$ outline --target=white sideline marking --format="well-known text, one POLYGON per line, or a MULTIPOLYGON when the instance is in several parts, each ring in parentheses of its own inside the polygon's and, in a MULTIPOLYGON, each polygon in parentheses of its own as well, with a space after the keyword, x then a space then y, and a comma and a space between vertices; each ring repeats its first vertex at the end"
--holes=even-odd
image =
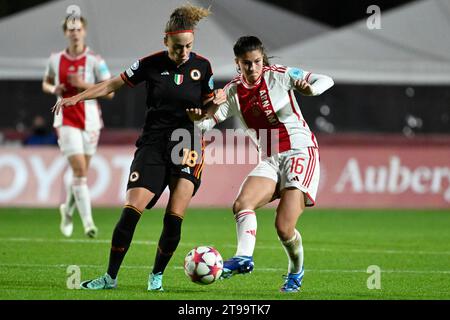
MULTIPOLYGON (((322 247, 306 246, 307 251, 323 251, 327 252, 344 251, 347 253, 369 253, 392 254, 401 254, 424 255, 450 255, 450 251, 429 251, 397 250, 365 249, 339 248, 324 248, 322 247)), ((33 242, 56 243, 83 243, 110 244, 112 240, 86 239, 57 239, 35 238, 0 238, 0 242, 33 242)), ((157 245, 157 242, 153 241, 133 240, 131 244, 146 245, 157 245)), ((278 246, 260 246, 256 245, 256 249, 269 250, 278 250, 282 248, 281 244, 278 246)), ((179 246, 184 247, 194 247, 200 245, 197 243, 186 243, 180 242, 179 246)), ((231 248, 235 248, 236 244, 225 244, 220 247, 231 248)), ((213 244, 202 244, 205 245, 216 246, 213 244)))
MULTIPOLYGON (((381 273, 400 273, 423 274, 450 274, 450 270, 399 270, 391 269, 383 270, 382 268, 381 273)), ((0 267, 17 267, 21 268, 25 267, 32 268, 67 268, 68 264, 4 264, 0 264, 0 267)), ((350 270, 338 269, 305 269, 305 272, 333 273, 367 273, 367 270, 361 269, 350 270)), ((269 272, 286 272, 286 268, 271 268, 259 267, 254 271, 269 272)), ((120 268, 133 269, 144 269, 151 270, 151 266, 124 265, 120 268)), ((97 268, 99 269, 106 268, 106 265, 77 265, 81 268, 97 268)), ((168 268, 177 269, 184 269, 180 266, 173 266, 168 268)))

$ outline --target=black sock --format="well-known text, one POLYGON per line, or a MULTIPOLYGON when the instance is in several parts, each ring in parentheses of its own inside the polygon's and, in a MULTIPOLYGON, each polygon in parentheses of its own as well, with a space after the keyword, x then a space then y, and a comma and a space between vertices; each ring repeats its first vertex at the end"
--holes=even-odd
POLYGON ((183 219, 182 217, 173 213, 166 212, 164 219, 164 223, 163 230, 160 237, 156 254, 155 261, 153 269, 153 274, 164 271, 171 258, 177 247, 181 237, 181 226, 183 219))
POLYGON ((122 215, 115 228, 113 234, 112 238, 108 269, 107 273, 114 279, 116 278, 120 267, 123 260, 132 240, 133 235, 137 224, 140 218, 141 214, 137 209, 131 206, 125 206, 122 211, 122 215))

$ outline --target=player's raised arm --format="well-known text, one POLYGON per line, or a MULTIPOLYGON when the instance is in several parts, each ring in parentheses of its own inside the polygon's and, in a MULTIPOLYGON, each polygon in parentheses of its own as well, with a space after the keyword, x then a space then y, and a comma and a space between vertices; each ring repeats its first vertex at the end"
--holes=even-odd
POLYGON ((125 82, 120 76, 111 79, 94 85, 81 93, 71 97, 59 100, 52 108, 52 112, 54 112, 57 114, 64 108, 74 105, 81 101, 86 100, 94 99, 100 97, 105 96, 113 92, 122 87, 125 82))
POLYGON ((321 94, 333 86, 334 82, 332 78, 326 75, 309 73, 305 73, 308 75, 303 79, 299 79, 294 81, 294 85, 297 90, 302 94, 308 96, 316 96, 321 94))

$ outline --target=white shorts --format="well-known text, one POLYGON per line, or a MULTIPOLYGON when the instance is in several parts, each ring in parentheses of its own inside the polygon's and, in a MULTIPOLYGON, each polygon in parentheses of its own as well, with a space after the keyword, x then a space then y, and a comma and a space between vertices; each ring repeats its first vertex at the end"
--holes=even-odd
POLYGON ((90 156, 94 155, 96 151, 100 134, 100 130, 87 131, 77 128, 69 126, 62 126, 57 128, 58 138, 58 143, 61 150, 63 154, 67 157, 77 154, 89 155, 90 156))
POLYGON ((266 177, 275 181, 279 186, 279 191, 292 187, 299 189, 306 195, 305 200, 305 206, 311 206, 315 205, 315 200, 319 184, 320 173, 319 154, 318 149, 313 147, 309 147, 295 150, 291 150, 277 154, 263 160, 250 172, 248 176, 266 177))

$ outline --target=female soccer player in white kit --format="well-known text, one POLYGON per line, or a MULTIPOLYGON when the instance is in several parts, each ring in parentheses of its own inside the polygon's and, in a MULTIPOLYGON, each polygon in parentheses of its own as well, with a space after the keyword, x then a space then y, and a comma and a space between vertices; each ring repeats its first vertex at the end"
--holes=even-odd
MULTIPOLYGON (((277 65, 270 65, 261 41, 253 36, 240 37, 234 47, 235 59, 240 74, 224 87, 228 101, 221 105, 212 117, 204 119, 197 124, 204 131, 209 130, 216 124, 234 115, 238 116, 245 128, 253 130, 261 157, 260 163, 248 176, 241 187, 239 194, 233 205, 233 210, 237 227, 237 250, 234 257, 224 262, 223 278, 229 278, 234 274, 251 272, 254 266, 253 255, 256 238, 257 222, 255 210, 280 197, 280 201, 276 211, 276 231, 289 259, 288 274, 280 291, 285 292, 299 292, 304 272, 302 239, 300 233, 296 228, 297 221, 306 206, 314 206, 319 182, 320 171, 318 145, 316 139, 303 117, 293 92, 294 89, 307 96, 319 95, 334 85, 333 80, 328 76, 310 73, 301 69, 277 65)), ((199 110, 190 109, 188 113, 193 121, 203 118, 198 115, 199 110)))
MULTIPOLYGON (((64 236, 71 237, 73 230, 73 213, 76 206, 80 215, 86 236, 93 238, 97 235, 97 229, 93 220, 89 191, 87 184, 87 174, 91 157, 95 154, 100 133, 100 130, 103 126, 100 107, 95 99, 78 103, 76 107, 66 109, 54 117, 54 123, 58 136, 58 143, 63 154, 67 158, 73 173, 73 180, 66 185, 66 202, 60 205, 61 222, 60 229, 64 236)), ((60 52, 52 54, 48 61, 42 85, 44 92, 56 95, 59 99, 73 96, 99 82, 108 80, 111 76, 105 61, 85 45, 86 29, 86 18, 68 16, 63 23, 63 32, 69 43, 68 48, 60 52)), ((112 99, 113 93, 106 97, 112 99)))

